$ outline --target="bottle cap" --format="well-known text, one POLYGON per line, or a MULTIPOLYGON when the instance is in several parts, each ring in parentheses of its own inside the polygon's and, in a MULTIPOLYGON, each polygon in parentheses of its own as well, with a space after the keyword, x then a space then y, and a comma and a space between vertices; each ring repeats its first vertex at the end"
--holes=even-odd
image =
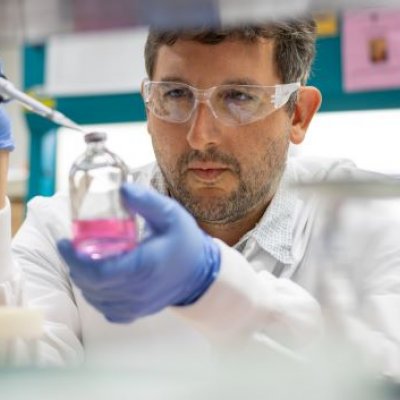
POLYGON ((85 142, 88 143, 98 142, 105 141, 107 137, 107 134, 104 132, 91 132, 87 134, 86 134, 84 138, 85 138, 85 142))

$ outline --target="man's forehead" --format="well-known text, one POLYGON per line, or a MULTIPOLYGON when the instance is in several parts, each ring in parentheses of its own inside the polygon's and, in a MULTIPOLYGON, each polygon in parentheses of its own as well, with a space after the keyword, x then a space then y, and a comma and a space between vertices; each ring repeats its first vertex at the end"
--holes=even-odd
POLYGON ((182 52, 189 51, 192 49, 196 49, 199 51, 208 52, 219 51, 222 49, 225 51, 231 51, 238 52, 238 50, 249 52, 252 51, 271 51, 273 48, 274 39, 259 37, 252 40, 246 40, 239 38, 231 37, 223 40, 217 43, 209 43, 193 39, 179 38, 172 44, 161 44, 158 51, 172 50, 176 52, 182 52))
POLYGON ((273 46, 272 40, 266 39, 261 39, 254 42, 246 42, 242 40, 238 40, 228 39, 217 44, 205 44, 192 40, 185 40, 179 39, 172 45, 164 45, 160 46, 156 59, 153 79, 157 80, 161 79, 170 80, 169 77, 178 75, 181 79, 190 78, 183 75, 188 74, 194 76, 214 75, 217 80, 219 74, 223 80, 239 80, 248 81, 249 84, 258 82, 262 76, 274 75, 273 46))

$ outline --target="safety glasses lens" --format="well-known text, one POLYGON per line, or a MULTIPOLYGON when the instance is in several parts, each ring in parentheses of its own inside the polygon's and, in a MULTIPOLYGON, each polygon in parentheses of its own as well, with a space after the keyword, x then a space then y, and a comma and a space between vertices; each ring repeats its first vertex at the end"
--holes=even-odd
POLYGON ((195 95, 189 86, 184 84, 163 82, 157 82, 155 83, 150 83, 148 95, 150 105, 154 114, 163 119, 176 122, 182 122, 188 120, 193 110, 195 102, 195 95))

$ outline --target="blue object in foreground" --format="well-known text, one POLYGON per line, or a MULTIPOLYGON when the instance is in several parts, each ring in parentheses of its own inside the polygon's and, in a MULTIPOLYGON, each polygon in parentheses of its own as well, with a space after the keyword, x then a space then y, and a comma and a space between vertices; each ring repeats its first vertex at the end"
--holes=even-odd
POLYGON ((10 151, 14 150, 15 147, 12 135, 11 126, 10 120, 4 109, 0 105, 0 150, 5 150, 10 151))
POLYGON ((133 184, 125 184, 120 191, 126 208, 132 214, 138 213, 143 216, 148 225, 150 233, 134 250, 121 255, 100 260, 94 260, 82 254, 77 253, 69 240, 63 240, 58 243, 59 250, 69 267, 72 279, 81 290, 86 300, 103 313, 109 321, 123 323, 131 322, 138 318, 155 313, 169 306, 182 306, 192 304, 202 296, 214 281, 220 269, 220 250, 218 244, 201 230, 192 216, 177 202, 150 189, 133 184))

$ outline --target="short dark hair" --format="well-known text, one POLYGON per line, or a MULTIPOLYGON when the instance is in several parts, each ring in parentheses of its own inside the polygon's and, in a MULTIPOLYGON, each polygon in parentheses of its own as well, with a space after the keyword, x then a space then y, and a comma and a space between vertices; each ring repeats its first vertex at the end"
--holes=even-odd
MULTIPOLYGON (((300 82, 304 85, 309 77, 315 54, 316 26, 314 20, 307 18, 302 18, 279 22, 269 22, 262 25, 250 25, 228 28, 214 29, 208 28, 204 29, 180 30, 164 32, 150 29, 145 46, 145 61, 146 71, 150 79, 152 78, 159 48, 163 45, 171 46, 179 39, 196 41, 200 43, 214 45, 229 39, 247 42, 255 42, 260 38, 272 39, 274 43, 274 62, 277 73, 283 83, 300 82)), ((295 95, 288 104, 288 109, 293 110, 295 95)))

